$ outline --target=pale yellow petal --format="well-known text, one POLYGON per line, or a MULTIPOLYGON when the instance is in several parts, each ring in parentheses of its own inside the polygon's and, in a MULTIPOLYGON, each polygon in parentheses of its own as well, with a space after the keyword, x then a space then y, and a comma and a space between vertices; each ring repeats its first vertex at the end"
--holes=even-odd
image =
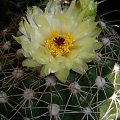
POLYGON ((53 58, 53 57, 50 53, 48 49, 49 48, 43 47, 45 46, 40 46, 39 49, 38 49, 32 54, 31 52, 32 57, 40 64, 48 64, 53 58))
POLYGON ((17 49, 17 53, 21 53, 25 56, 23 57, 30 57, 30 56, 29 52, 25 52, 22 48, 18 50, 17 49))
POLYGON ((49 26, 49 23, 45 17, 45 15, 39 14, 35 16, 34 17, 35 21, 39 28, 45 27, 49 26))
POLYGON ((27 59, 23 61, 22 64, 24 66, 31 67, 35 67, 40 65, 35 61, 32 59, 27 59))
MULTIPOLYGON (((26 36, 27 36, 27 31, 25 29, 24 24, 24 20, 22 20, 19 24, 20 28, 19 26, 19 31, 26 36)), ((25 17, 24 19, 26 20, 25 17)))
POLYGON ((68 16, 69 16, 73 15, 73 11, 75 15, 76 13, 75 14, 76 10, 75 12, 76 4, 76 0, 73 0, 70 5, 70 6, 64 14, 68 16))
POLYGON ((59 69, 57 65, 54 64, 56 63, 49 63, 47 64, 42 66, 40 74, 42 76, 46 76, 50 74, 51 73, 56 73, 54 72, 58 71, 58 69, 59 69))
POLYGON ((12 36, 20 45, 21 43, 21 35, 20 37, 16 37, 14 35, 12 36))
POLYGON ((88 69, 88 68, 87 64, 81 60, 77 60, 79 61, 76 61, 73 63, 72 70, 78 73, 84 74, 86 72, 84 71, 88 69))
POLYGON ((90 20, 87 20, 83 22, 79 24, 79 22, 76 27, 71 27, 73 36, 74 36, 75 40, 79 40, 84 37, 88 37, 92 36, 96 34, 98 35, 100 32, 99 33, 100 29, 97 29, 96 26, 97 23, 89 21, 90 20))
POLYGON ((58 79, 60 81, 63 83, 65 83, 67 80, 69 74, 69 70, 65 68, 66 69, 61 69, 55 73, 55 75, 58 79))
POLYGON ((67 69, 71 69, 72 65, 72 59, 71 59, 68 57, 60 56, 56 56, 55 61, 54 61, 60 70, 61 69, 66 68, 67 69))

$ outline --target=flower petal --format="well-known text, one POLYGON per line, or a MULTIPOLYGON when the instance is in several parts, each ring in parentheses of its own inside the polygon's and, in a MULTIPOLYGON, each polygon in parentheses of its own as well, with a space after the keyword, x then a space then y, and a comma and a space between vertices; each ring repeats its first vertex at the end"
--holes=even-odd
POLYGON ((40 64, 46 64, 50 63, 51 60, 52 62, 53 57, 50 53, 48 49, 49 48, 43 47, 45 46, 40 45, 39 49, 38 49, 34 52, 32 54, 32 51, 30 52, 33 59, 35 60, 40 64))
POLYGON ((70 69, 83 74, 87 68, 87 63, 85 62, 89 62, 94 59, 95 59, 96 55, 95 50, 99 49, 102 45, 96 39, 100 33, 100 29, 97 26, 97 22, 95 22, 96 10, 97 6, 96 2, 93 1, 95 0, 78 0, 80 1, 74 0, 72 1, 69 7, 65 6, 66 7, 62 9, 60 4, 61 3, 56 0, 50 0, 47 5, 44 12, 42 10, 35 6, 27 9, 27 14, 20 23, 19 29, 22 34, 24 34, 18 37, 13 37, 21 44, 22 48, 22 50, 21 48, 23 55, 28 58, 23 62, 23 66, 33 67, 37 66, 41 66, 41 76, 45 76, 51 74, 49 73, 54 73, 59 80, 64 83, 66 82, 69 72, 70 69), (60 42, 58 40, 59 40, 64 42, 60 45, 56 42, 60 42), (57 35, 53 35, 53 33, 58 33, 57 35), (53 53, 57 53, 58 54, 53 54, 53 53), (60 51, 62 51, 62 55, 61 53, 60 51))
POLYGON ((87 64, 81 60, 82 61, 77 60, 79 61, 76 61, 73 63, 72 70, 78 73, 84 74, 86 72, 84 71, 88 69, 88 68, 87 64))
POLYGON ((55 73, 55 75, 58 79, 59 80, 64 83, 67 81, 67 78, 69 74, 69 70, 65 68, 63 69, 61 69, 55 73))
POLYGON ((51 73, 55 73, 55 72, 59 70, 57 69, 59 69, 57 65, 54 64, 56 63, 48 63, 50 64, 43 65, 41 69, 40 74, 42 76, 46 76, 50 74, 51 73))
POLYGON ((35 61, 32 59, 27 59, 23 61, 22 64, 24 66, 31 67, 35 67, 40 65, 35 61))

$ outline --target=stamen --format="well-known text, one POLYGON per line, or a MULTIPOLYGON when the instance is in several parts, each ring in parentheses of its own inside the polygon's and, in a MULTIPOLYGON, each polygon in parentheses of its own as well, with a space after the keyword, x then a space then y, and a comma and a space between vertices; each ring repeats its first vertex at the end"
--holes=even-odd
POLYGON ((64 56, 68 53, 69 53, 71 49, 73 46, 73 42, 74 40, 71 34, 69 33, 68 33, 64 35, 62 35, 57 32, 52 32, 52 36, 46 41, 46 44, 48 48, 49 49, 51 54, 55 57, 55 56, 60 55, 64 56))

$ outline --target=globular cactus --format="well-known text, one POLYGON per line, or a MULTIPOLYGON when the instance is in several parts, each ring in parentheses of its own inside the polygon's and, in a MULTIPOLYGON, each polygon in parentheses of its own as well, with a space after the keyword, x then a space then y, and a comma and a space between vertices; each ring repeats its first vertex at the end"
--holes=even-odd
POLYGON ((118 119, 120 111, 120 100, 119 96, 120 90, 120 67, 119 63, 120 59, 120 46, 119 35, 112 27, 112 26, 104 21, 100 20, 96 22, 95 20, 97 8, 97 3, 92 0, 73 0, 70 4, 66 1, 64 6, 61 1, 54 1, 50 0, 44 10, 42 10, 36 6, 27 9, 27 15, 23 17, 19 25, 19 30, 13 29, 10 31, 3 31, 4 35, 0 37, 0 116, 1 120, 114 120, 118 119))

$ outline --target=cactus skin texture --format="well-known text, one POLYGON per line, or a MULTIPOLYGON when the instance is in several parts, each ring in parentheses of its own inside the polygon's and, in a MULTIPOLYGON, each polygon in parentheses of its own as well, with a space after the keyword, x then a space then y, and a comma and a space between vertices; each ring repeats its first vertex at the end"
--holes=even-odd
MULTIPOLYGON (((56 76, 52 73, 49 75, 44 77, 40 77, 41 66, 37 66, 32 68, 30 67, 26 67, 22 66, 22 62, 26 59, 25 58, 20 50, 21 46, 13 39, 12 35, 16 36, 20 36, 23 34, 15 28, 18 27, 18 18, 16 23, 14 20, 12 24, 17 24, 14 29, 9 27, 1 32, 0 41, 0 116, 1 120, 116 120, 119 118, 120 110, 120 49, 120 43, 119 36, 112 26, 104 21, 99 20, 98 25, 102 32, 101 33, 98 38, 98 41, 104 45, 100 49, 96 50, 96 59, 91 61, 87 63, 88 68, 83 75, 72 70, 71 69, 67 79, 65 83, 59 81, 56 76)), ((84 15, 92 15, 96 13, 88 12, 84 15)), ((84 5, 90 0, 86 0, 86 3, 82 2, 84 10, 84 5)), ((69 2, 66 2, 67 7, 69 2)))

